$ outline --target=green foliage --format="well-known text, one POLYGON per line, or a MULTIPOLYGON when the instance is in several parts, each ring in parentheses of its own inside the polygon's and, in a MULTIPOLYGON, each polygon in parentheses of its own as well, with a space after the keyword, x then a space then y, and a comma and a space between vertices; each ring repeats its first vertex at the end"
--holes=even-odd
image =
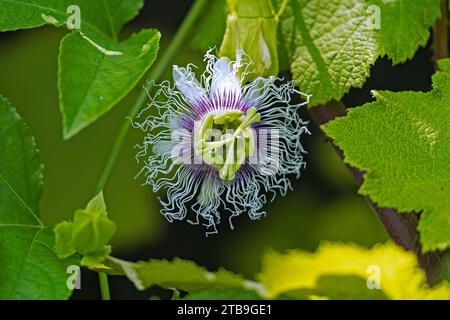
POLYGON ((415 255, 390 242, 386 244, 378 245, 369 249, 350 244, 336 243, 323 243, 316 252, 312 253, 301 250, 292 250, 284 254, 272 251, 266 254, 263 260, 263 269, 259 277, 262 285, 266 288, 269 297, 274 297, 296 299, 418 299, 450 299, 450 283, 443 282, 431 288, 427 286, 425 272, 418 267, 415 255), (372 285, 379 280, 379 289, 369 289, 368 284, 369 280, 372 285))
MULTIPOLYGON (((300 195, 293 192, 278 201, 268 208, 269 212, 277 212, 271 219, 264 219, 256 224, 250 224, 241 230, 243 234, 238 237, 231 235, 226 239, 226 243, 218 249, 225 253, 230 270, 238 270, 248 277, 259 271, 261 257, 269 247, 274 250, 282 250, 286 248, 301 248, 307 250, 314 250, 323 241, 343 241, 355 243, 362 246, 372 246, 380 242, 384 242, 389 238, 383 226, 364 199, 355 193, 354 186, 347 188, 339 186, 346 194, 335 198, 325 199, 318 194, 317 189, 305 190, 300 195), (283 236, 280 236, 279 230, 283 230, 283 236)), ((334 152, 330 147, 330 152, 334 152)))
POLYGON ((0 269, 0 299, 67 299, 72 291, 66 286, 66 270, 69 265, 78 263, 76 257, 60 261, 56 256, 54 248, 54 235, 51 229, 44 226, 39 217, 39 202, 42 192, 43 166, 34 140, 25 124, 16 111, 5 98, 0 97, 0 222, 0 259, 2 267, 0 269))
POLYGON ((7 31, 32 28, 42 26, 46 24, 54 24, 60 26, 65 24, 68 18, 72 16, 75 11, 69 7, 75 5, 80 7, 81 25, 82 31, 91 36, 95 34, 107 38, 117 39, 120 30, 124 24, 135 16, 143 5, 143 0, 129 0, 127 1, 119 0, 97 1, 85 0, 0 0, 0 4, 2 8, 0 23, 0 31, 7 31))
POLYGON ((102 1, 80 0, 25 0, 11 1, 1 0, 2 10, 0 22, 0 31, 5 31, 36 27, 46 24, 52 24, 58 26, 66 25, 70 29, 74 29, 77 11, 73 6, 79 7, 80 29, 66 36, 61 43, 59 61, 58 85, 61 111, 63 118, 63 134, 66 139, 70 138, 108 111, 124 97, 137 83, 154 62, 158 49, 160 34, 155 30, 144 30, 132 36, 126 41, 118 42, 120 32, 124 24, 136 16, 143 4, 143 0, 116 0, 102 1))
MULTIPOLYGON (((40 203, 41 219, 46 225, 53 226, 62 221, 72 219, 74 211, 84 205, 89 197, 89 186, 94 186, 105 163, 105 156, 110 153, 112 140, 123 122, 135 98, 135 94, 129 94, 105 117, 100 118, 95 124, 82 131, 71 141, 63 141, 61 133, 61 117, 58 108, 58 96, 56 88, 58 45, 65 31, 61 28, 42 28, 11 34, 0 42, 0 92, 14 100, 16 105, 20 107, 20 113, 32 129, 34 137, 39 137, 39 146, 43 153, 43 160, 45 164, 45 191, 40 203)), ((133 149, 141 134, 138 130, 131 130, 122 148, 130 152, 121 152, 117 164, 117 169, 113 170, 104 195, 108 202, 108 215, 118 226, 111 243, 114 249, 121 253, 142 243, 154 242, 168 225, 160 218, 158 201, 149 188, 143 188, 134 178, 137 169, 133 149)), ((178 56, 191 62, 192 55, 185 46, 178 56)))
POLYGON ((450 246, 450 173, 449 169, 450 155, 450 94, 450 60, 439 61, 440 72, 433 76, 433 90, 427 93, 417 92, 374 92, 377 101, 352 110, 347 115, 324 126, 324 130, 344 152, 346 162, 366 172, 364 182, 360 189, 360 193, 368 196, 380 206, 395 208, 402 212, 422 212, 418 228, 421 233, 422 250, 427 251, 439 249, 443 250, 450 246))
MULTIPOLYGON (((186 299, 450 299, 450 286, 444 282, 432 288, 427 286, 424 272, 418 268, 415 256, 390 243, 369 249, 343 244, 324 244, 314 254, 299 250, 283 254, 272 252, 266 255, 258 283, 222 269, 212 273, 192 262, 180 259, 130 262, 111 257, 110 241, 117 227, 108 217, 102 192, 93 198, 84 209, 77 210, 72 221, 65 221, 57 225, 54 232, 41 222, 38 209, 42 191, 42 166, 34 140, 13 107, 0 97, 0 298, 34 299, 39 298, 63 299, 69 296, 67 266, 79 263, 79 255, 83 256, 81 264, 97 271, 127 277, 140 291, 155 286, 174 290, 174 298, 180 298, 178 289, 187 292, 186 299), (368 266, 380 267, 381 290, 367 289, 368 266)), ((243 49, 255 63, 256 75, 271 76, 289 67, 298 86, 313 97, 311 106, 341 98, 350 88, 362 86, 374 62, 381 56, 387 56, 396 64, 411 58, 419 46, 424 46, 429 36, 429 28, 439 15, 439 0, 349 0, 228 0, 229 14, 225 14, 226 0, 209 1, 208 11, 199 22, 191 41, 193 46, 204 50, 218 43, 225 32, 219 54, 235 59, 236 49, 243 49)), ((367 173, 360 191, 382 206, 394 207, 400 211, 415 211, 421 214, 419 226, 423 251, 444 250, 450 246, 449 158, 450 88, 450 59, 439 63, 442 70, 433 77, 434 89, 428 93, 404 93, 376 92, 377 101, 352 111, 348 115, 325 126, 325 130, 345 152, 345 161, 367 173)), ((64 137, 69 139, 111 109, 133 88, 156 59, 160 35, 156 30, 143 30, 120 42, 119 35, 124 24, 136 16, 144 0, 0 0, 0 32, 37 27, 45 24, 72 27, 74 4, 81 8, 81 28, 67 35, 60 43, 58 85, 64 137)), ((342 239, 346 231, 323 228, 319 220, 316 236, 342 239)), ((270 230, 298 229, 295 216, 276 229, 271 222, 270 230)), ((268 232, 267 242, 272 246, 279 236, 268 232)), ((325 209, 334 213, 340 206, 354 214, 347 204, 325 209)), ((260 224, 256 238, 260 239, 260 224)))
POLYGON ((64 258, 68 257, 77 252, 83 256, 80 264, 88 266, 102 262, 110 253, 111 249, 109 243, 116 229, 115 224, 107 218, 106 206, 102 192, 101 192, 89 202, 85 209, 80 209, 75 212, 73 222, 69 222, 65 221, 59 224, 55 227, 56 241, 56 250, 59 257, 64 258))
POLYGON ((407 59, 411 59, 419 46, 425 46, 430 35, 429 30, 435 21, 440 15, 445 14, 440 12, 440 0, 417 0, 413 1, 403 0, 390 1, 384 0, 367 0, 370 4, 380 7, 380 28, 377 32, 376 36, 381 56, 387 55, 392 60, 394 64, 405 62, 407 59))
POLYGON ((444 281, 430 289, 427 284, 425 274, 418 266, 416 257, 393 243, 388 243, 368 249, 351 244, 335 243, 323 243, 315 253, 298 250, 292 250, 284 254, 272 251, 266 254, 263 260, 263 268, 258 277, 260 282, 250 281, 223 269, 212 273, 190 261, 175 259, 171 262, 166 260, 152 260, 134 263, 110 257, 100 264, 89 266, 94 270, 112 275, 125 275, 140 290, 147 289, 155 285, 174 290, 174 299, 179 299, 179 289, 188 293, 183 299, 265 299, 269 298, 286 299, 368 299, 375 300, 398 299, 450 299, 450 284, 444 281), (369 289, 368 282, 373 283, 373 275, 379 276, 380 289, 369 289), (369 270, 375 266, 379 271, 378 275, 369 270))
POLYGON ((110 109, 122 99, 136 84, 149 68, 156 57, 160 34, 154 30, 144 30, 120 43, 109 42, 108 49, 111 53, 106 53, 100 50, 77 33, 68 34, 62 41, 60 48, 58 82, 60 94, 60 106, 63 117, 64 131, 65 138, 70 138, 110 109))
POLYGON ((175 259, 173 261, 161 260, 153 260, 137 262, 129 262, 115 258, 110 257, 101 264, 93 266, 92 269, 114 275, 125 275, 140 291, 151 287, 155 285, 165 288, 174 288, 189 292, 214 291, 228 289, 240 289, 250 285, 240 276, 228 271, 221 269, 212 273, 190 261, 175 259))
MULTIPOLYGON (((295 81, 303 91, 312 94, 310 106, 324 103, 334 99, 339 100, 352 87, 361 87, 369 75, 371 66, 379 56, 387 55, 395 63, 402 62, 413 56, 417 48, 426 44, 429 34, 428 30, 439 15, 439 0, 420 0, 416 1, 396 0, 391 1, 377 0, 353 0, 347 1, 333 0, 327 1, 326 6, 322 0, 289 0, 284 13, 280 18, 280 25, 278 43, 283 66, 289 64, 295 81), (372 5, 378 6, 380 10, 380 28, 377 28, 376 8, 372 5)), ((280 5, 285 0, 276 0, 280 5)))
POLYGON ((0 0, 1 11, 0 22, 0 31, 9 31, 32 28, 42 26, 51 23, 57 25, 62 25, 69 15, 67 14, 66 10, 72 1, 62 0, 32 0, 18 0, 14 1, 6 0, 0 0))
MULTIPOLYGON (((226 31, 219 54, 234 58, 236 48, 243 48, 255 63, 256 75, 277 75, 279 66, 281 70, 291 69, 294 80, 301 90, 312 95, 310 106, 322 104, 334 99, 338 100, 353 87, 361 87, 369 75, 371 67, 380 56, 387 56, 396 64, 412 58, 418 47, 425 45, 429 37, 429 29, 440 14, 439 0, 420 0, 411 2, 406 0, 355 0, 345 1, 333 0, 324 2, 323 0, 260 0, 256 1, 235 0, 229 1, 230 5, 226 31), (274 34, 278 25, 278 35, 274 34)), ((212 22, 209 29, 221 34, 220 22, 212 22)))
POLYGON ((253 79, 259 76, 268 76, 278 74, 278 55, 276 43, 277 39, 278 18, 272 6, 271 0, 231 0, 229 3, 229 13, 227 19, 227 25, 222 44, 220 48, 220 55, 235 59, 237 50, 243 49, 246 54, 250 56, 254 65, 255 72, 250 75, 253 79))

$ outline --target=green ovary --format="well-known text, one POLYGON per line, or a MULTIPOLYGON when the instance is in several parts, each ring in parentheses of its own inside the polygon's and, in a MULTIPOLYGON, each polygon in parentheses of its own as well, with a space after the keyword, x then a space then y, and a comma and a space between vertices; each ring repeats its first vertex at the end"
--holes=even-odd
POLYGON ((196 155, 202 158, 204 162, 217 168, 219 172, 219 177, 223 180, 229 181, 235 179, 235 174, 244 163, 246 159, 254 154, 255 148, 255 135, 250 126, 260 121, 260 116, 255 107, 248 109, 245 113, 238 110, 223 111, 215 114, 211 114, 204 118, 196 130, 194 139, 195 151, 196 155))

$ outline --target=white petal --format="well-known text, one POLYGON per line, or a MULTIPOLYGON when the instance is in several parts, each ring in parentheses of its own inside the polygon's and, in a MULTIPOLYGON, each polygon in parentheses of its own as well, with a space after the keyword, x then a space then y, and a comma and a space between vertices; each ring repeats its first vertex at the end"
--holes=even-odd
POLYGON ((175 143, 171 141, 159 141, 155 143, 154 142, 152 151, 156 154, 162 156, 168 154, 170 154, 175 145, 175 143))
POLYGON ((241 86, 240 81, 236 73, 238 72, 234 69, 234 65, 227 57, 223 57, 218 59, 214 65, 213 74, 210 90, 210 96, 218 94, 221 95, 225 94, 226 95, 230 94, 241 95, 241 86))
POLYGON ((177 88, 184 96, 188 101, 193 102, 199 101, 203 97, 206 95, 204 90, 197 79, 195 78, 195 74, 188 68, 173 66, 173 79, 177 88))

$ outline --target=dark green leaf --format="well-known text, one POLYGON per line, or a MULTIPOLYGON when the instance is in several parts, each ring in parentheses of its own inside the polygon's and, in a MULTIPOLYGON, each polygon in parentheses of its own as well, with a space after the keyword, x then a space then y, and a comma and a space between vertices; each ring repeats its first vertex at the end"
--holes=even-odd
POLYGON ((191 261, 176 259, 172 261, 162 260, 154 260, 135 262, 129 262, 116 258, 110 257, 101 265, 94 266, 95 270, 105 272, 112 275, 126 275, 140 291, 155 285, 165 288, 174 288, 189 292, 195 292, 208 290, 241 289, 239 288, 257 289, 253 282, 246 280, 240 276, 226 270, 222 269, 215 272, 210 272, 191 261))
POLYGON ((157 54, 160 34, 154 30, 144 30, 125 41, 118 42, 120 32, 124 24, 136 16, 143 4, 143 0, 105 0, 99 1, 81 0, 0 0, 0 31, 4 31, 36 27, 46 24, 51 24, 59 26, 65 25, 71 29, 74 16, 74 5, 79 11, 79 30, 67 35, 61 43, 59 62, 58 82, 61 114, 63 118, 63 134, 66 139, 71 137, 103 115, 128 94, 154 62, 157 54))
POLYGON ((81 27, 81 31, 90 36, 96 35, 98 37, 117 39, 122 26, 136 16, 143 4, 143 0, 99 0, 95 1, 89 0, 0 0, 0 31, 5 31, 37 27, 48 24, 64 25, 69 17, 73 14, 73 10, 67 10, 74 5, 80 7, 81 27))
POLYGON ((42 192, 42 175, 43 168, 34 139, 23 121, 12 106, 4 98, 0 96, 0 240, 0 299, 61 299, 68 298, 71 292, 66 284, 67 275, 66 270, 69 265, 77 263, 76 258, 61 260, 57 258, 54 247, 54 235, 51 229, 46 228, 39 218, 39 202, 42 192))
POLYGON ((60 95, 60 106, 63 117, 64 131, 64 138, 70 138, 110 109, 117 103, 133 88, 155 60, 160 36, 156 30, 143 30, 121 43, 115 43, 111 41, 107 44, 96 44, 102 47, 97 47, 85 39, 81 34, 73 33, 68 35, 62 40, 60 49, 58 82, 60 95), (101 49, 105 47, 109 49, 101 49))

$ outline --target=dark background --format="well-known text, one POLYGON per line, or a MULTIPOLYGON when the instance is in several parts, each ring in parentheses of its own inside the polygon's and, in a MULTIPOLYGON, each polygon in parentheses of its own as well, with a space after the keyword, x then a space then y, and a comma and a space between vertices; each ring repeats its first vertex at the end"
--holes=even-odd
MULTIPOLYGON (((291 192, 284 198, 279 197, 266 207, 267 217, 259 221, 250 221, 246 215, 235 220, 235 229, 231 231, 225 219, 220 226, 218 234, 206 237, 202 226, 193 226, 184 221, 167 223, 160 214, 156 196, 148 187, 142 186, 143 180, 134 178, 140 167, 134 159, 136 151, 133 147, 142 140, 141 132, 130 132, 105 192, 110 218, 116 222, 118 230, 113 240, 113 254, 124 259, 135 260, 178 257, 192 260, 211 270, 223 267, 252 278, 259 272, 263 252, 269 248, 280 250, 291 248, 315 249, 321 241, 349 241, 365 246, 386 241, 387 237, 383 227, 362 197, 356 194, 357 188, 343 165, 318 128, 311 124, 309 128, 313 135, 304 137, 307 167, 291 192)), ((41 203, 41 215, 45 223, 52 226, 64 219, 70 219, 75 209, 84 207, 94 194, 95 186, 111 149, 116 135, 142 85, 138 85, 134 91, 110 112, 69 141, 63 141, 56 82, 57 76, 57 59, 59 42, 66 33, 63 29, 44 27, 38 29, 0 33, 0 94, 8 98, 27 122, 36 138, 45 165, 44 194, 41 203)), ((371 89, 406 90, 429 90, 434 69, 431 59, 432 52, 428 46, 419 50, 412 61, 393 67, 388 59, 379 59, 372 69, 371 76, 362 89, 353 89, 343 100, 347 106, 357 106, 371 100, 370 93, 371 89)), ((172 0, 159 1, 147 0, 145 6, 135 20, 124 29, 124 36, 143 27, 158 28, 162 34, 162 47, 159 54, 164 56, 164 49, 184 17, 192 2, 172 0)), ((124 278, 110 277, 112 298, 119 299, 170 297, 170 292, 156 288, 140 293, 124 278)), ((73 299, 99 299, 97 274, 84 270, 82 276, 82 289, 75 291, 73 299)), ((173 64, 201 63, 203 53, 190 46, 189 41, 178 54, 173 64)), ((302 110, 303 119, 309 120, 307 112, 302 110)), ((171 75, 168 69, 166 79, 171 75)))

